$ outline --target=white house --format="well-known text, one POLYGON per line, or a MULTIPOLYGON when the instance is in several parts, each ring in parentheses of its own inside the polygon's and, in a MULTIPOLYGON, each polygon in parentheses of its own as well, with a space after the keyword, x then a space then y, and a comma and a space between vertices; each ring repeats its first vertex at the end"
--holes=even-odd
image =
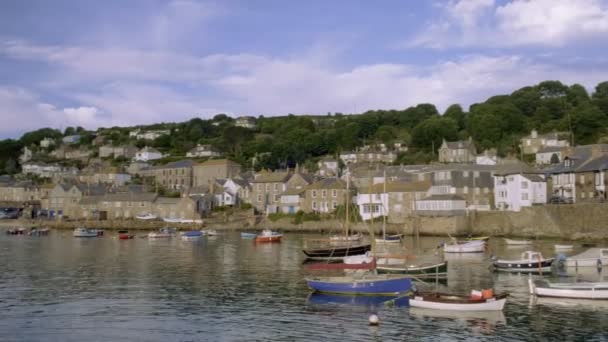
POLYGON ((159 151, 151 147, 146 146, 136 153, 136 155, 134 159, 137 161, 142 161, 146 162, 147 161, 160 159, 164 156, 159 151))
POLYGON ((129 134, 130 137, 134 137, 137 139, 150 140, 154 140, 160 137, 161 136, 170 134, 170 130, 152 130, 148 131, 134 130, 136 131, 131 131, 129 134))
POLYGON ((63 143, 68 144, 75 144, 79 142, 81 137, 80 135, 72 135, 70 136, 66 136, 62 138, 63 143))
POLYGON ((553 164, 551 159, 557 159, 556 163, 560 163, 562 161, 564 148, 557 146, 547 146, 539 149, 535 156, 536 161, 536 165, 546 165, 553 164))
POLYGON ((355 152, 347 151, 345 152, 340 153, 340 158, 344 163, 345 164, 356 163, 357 161, 357 155, 355 152))
POLYGON ((282 213, 289 214, 294 214, 301 210, 301 197, 305 191, 304 189, 290 189, 281 194, 280 201, 280 209, 282 213))
POLYGON ((22 164, 31 160, 33 155, 33 153, 26 145, 23 149, 22 153, 19 157, 19 160, 22 164))
POLYGON ((512 174, 503 174, 494 176, 495 183, 494 188, 495 205, 498 210, 520 211, 522 207, 529 207, 535 204, 542 204, 547 203, 547 184, 545 175, 541 174, 514 173, 512 174))
POLYGON ((334 177, 338 175, 338 171, 339 165, 338 161, 330 157, 326 157, 322 159, 317 163, 318 169, 318 174, 323 177, 334 177))
POLYGON ((44 148, 47 148, 53 145, 55 145, 55 141, 53 139, 46 137, 40 141, 40 146, 44 148))
POLYGON ((367 191, 363 190, 357 194, 356 199, 356 203, 358 207, 360 215, 363 220, 369 220, 373 218, 378 218, 384 216, 388 216, 389 212, 389 198, 388 193, 383 193, 380 191, 367 191))
POLYGON ((419 215, 426 216, 448 216, 463 215, 466 213, 467 207, 466 201, 464 198, 454 194, 433 194, 416 202, 416 211, 419 215))
POLYGON ((210 145, 204 145, 198 144, 198 145, 189 151, 185 156, 193 158, 198 157, 216 157, 221 156, 220 152, 219 152, 214 148, 210 145))

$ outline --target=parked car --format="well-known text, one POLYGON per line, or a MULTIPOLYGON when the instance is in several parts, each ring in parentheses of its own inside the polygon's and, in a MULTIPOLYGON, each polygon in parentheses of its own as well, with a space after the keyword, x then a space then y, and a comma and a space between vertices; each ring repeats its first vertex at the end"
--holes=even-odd
POLYGON ((549 201, 549 203, 556 204, 571 204, 573 203, 573 199, 571 197, 557 196, 552 196, 549 201))

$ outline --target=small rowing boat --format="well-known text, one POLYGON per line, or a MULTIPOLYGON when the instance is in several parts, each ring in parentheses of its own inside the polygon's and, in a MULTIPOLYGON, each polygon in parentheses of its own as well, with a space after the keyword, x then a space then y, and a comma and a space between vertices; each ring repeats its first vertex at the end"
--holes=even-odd
POLYGON ((529 287, 530 293, 540 297, 555 297, 566 298, 589 299, 608 299, 608 282, 589 282, 567 283, 554 283, 544 280, 537 280, 529 279, 529 287))
POLYGON ((411 290, 412 286, 411 278, 408 276, 382 274, 384 275, 366 274, 362 276, 347 276, 325 277, 314 277, 304 278, 309 288, 317 292, 353 295, 397 295, 405 293, 411 290))
POLYGON ((444 253, 480 253, 485 251, 486 243, 484 240, 474 240, 472 241, 456 241, 444 244, 443 249, 444 253))
POLYGON ((507 245, 529 245, 533 243, 529 240, 515 240, 504 238, 504 242, 505 241, 507 245))
POLYGON ((503 310, 508 294, 494 294, 492 290, 484 290, 477 295, 465 296, 430 292, 426 293, 416 293, 414 297, 409 300, 409 305, 414 308, 419 308, 440 310, 447 311, 499 311, 503 310))
POLYGON ((268 229, 264 229, 260 234, 256 236, 255 241, 257 243, 267 243, 280 242, 282 238, 283 234, 276 232, 274 232, 268 229))
POLYGON ((376 269, 379 274, 387 273, 396 274, 404 274, 415 275, 419 278, 443 278, 447 277, 447 261, 439 263, 433 264, 409 264, 403 263, 399 265, 389 265, 381 264, 380 261, 376 264, 376 269))
POLYGON ((252 239, 257 237, 257 235, 256 233, 242 232, 240 234, 241 238, 252 239))
POLYGON ((76 237, 88 238, 97 237, 101 235, 98 231, 94 229, 80 228, 76 228, 73 233, 73 236, 76 237))
POLYGON ((129 233, 128 230, 119 230, 118 233, 118 239, 123 240, 133 239, 134 238, 134 234, 129 233))
POLYGON ((169 238, 170 238, 176 233, 176 229, 174 228, 169 227, 160 228, 158 232, 153 232, 149 233, 147 237, 150 239, 169 238))
POLYGON ((181 239, 184 240, 195 240, 199 239, 204 235, 203 232, 195 230, 196 231, 190 231, 182 232, 180 235, 181 239))

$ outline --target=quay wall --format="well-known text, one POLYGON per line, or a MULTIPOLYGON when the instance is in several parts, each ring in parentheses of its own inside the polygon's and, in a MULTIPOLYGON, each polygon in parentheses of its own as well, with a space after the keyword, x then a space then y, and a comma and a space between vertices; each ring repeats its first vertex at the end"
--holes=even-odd
MULTIPOLYGON (((386 224, 387 233, 398 233, 409 235, 432 236, 447 236, 483 235, 532 238, 553 238, 573 240, 595 240, 608 239, 608 203, 588 203, 590 204, 549 205, 526 208, 519 212, 495 211, 475 212, 465 216, 441 217, 415 217, 400 225, 386 224)), ((205 228, 220 230, 257 230, 268 228, 289 232, 343 232, 343 222, 334 220, 308 221, 295 225, 292 218, 283 218, 273 222, 267 218, 248 215, 223 216, 203 220, 205 228)), ((173 226, 181 230, 200 229, 204 226, 196 223, 182 224, 171 224, 159 221, 121 220, 94 221, 28 220, 1 220, 0 226, 8 227, 19 226, 45 226, 58 229, 73 229, 77 227, 112 229, 147 230, 155 230, 168 225, 173 226)), ((375 235, 382 232, 382 222, 372 223, 353 223, 350 230, 368 233, 373 230, 375 235)))

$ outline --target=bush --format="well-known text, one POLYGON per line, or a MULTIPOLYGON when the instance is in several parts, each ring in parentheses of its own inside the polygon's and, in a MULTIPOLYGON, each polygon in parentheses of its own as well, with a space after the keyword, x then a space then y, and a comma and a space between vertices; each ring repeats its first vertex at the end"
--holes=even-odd
POLYGON ((307 221, 320 221, 321 219, 320 215, 317 213, 306 213, 300 210, 295 215, 293 223, 296 224, 300 224, 307 221))
POLYGON ((240 206, 241 209, 251 209, 253 206, 249 203, 241 203, 240 206))
POLYGON ((292 215, 281 213, 274 213, 268 215, 268 219, 273 222, 275 222, 283 218, 292 216, 292 215))

